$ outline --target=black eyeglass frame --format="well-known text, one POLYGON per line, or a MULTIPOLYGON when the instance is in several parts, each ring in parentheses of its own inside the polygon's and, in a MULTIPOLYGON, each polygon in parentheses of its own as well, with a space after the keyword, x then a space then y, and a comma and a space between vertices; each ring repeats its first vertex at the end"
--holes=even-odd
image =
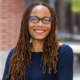
POLYGON ((28 20, 29 18, 29 20, 33 17, 37 18, 38 20, 38 22, 31 22, 33 23, 37 23, 41 20, 43 24, 49 24, 51 21, 52 23, 53 18, 51 17, 47 17, 39 18, 35 16, 29 16, 28 20), (45 23, 43 21, 44 18, 49 18, 50 20, 49 23, 45 23))

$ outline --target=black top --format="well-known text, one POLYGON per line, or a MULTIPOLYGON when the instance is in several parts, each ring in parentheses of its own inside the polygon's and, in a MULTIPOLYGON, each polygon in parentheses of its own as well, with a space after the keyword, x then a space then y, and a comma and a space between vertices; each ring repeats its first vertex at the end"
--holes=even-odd
MULTIPOLYGON (((31 53, 32 55, 31 59, 32 63, 31 68, 30 70, 27 66, 26 75, 26 80, 73 80, 73 52, 71 48, 72 47, 70 47, 67 45, 63 44, 63 45, 59 47, 58 52, 59 52, 58 59, 58 63, 57 67, 58 71, 55 75, 53 69, 51 75, 48 74, 48 67, 46 73, 44 76, 42 72, 42 67, 40 67, 41 61, 41 57, 43 52, 33 52, 31 53)), ((8 74, 9 64, 10 58, 14 50, 15 49, 12 49, 9 54, 7 59, 6 62, 5 68, 2 80, 11 80, 9 79, 5 79, 6 75, 8 74)))

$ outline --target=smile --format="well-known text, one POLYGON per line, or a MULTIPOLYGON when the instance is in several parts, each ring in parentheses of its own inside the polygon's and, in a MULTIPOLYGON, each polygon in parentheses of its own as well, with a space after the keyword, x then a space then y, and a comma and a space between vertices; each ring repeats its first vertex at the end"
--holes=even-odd
POLYGON ((34 30, 35 32, 40 34, 45 32, 45 30, 34 30))

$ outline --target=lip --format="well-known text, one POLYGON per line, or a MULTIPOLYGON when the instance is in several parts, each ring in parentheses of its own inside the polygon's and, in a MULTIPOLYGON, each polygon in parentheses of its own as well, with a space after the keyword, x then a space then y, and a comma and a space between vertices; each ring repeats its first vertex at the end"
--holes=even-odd
POLYGON ((39 34, 43 34, 45 31, 46 30, 40 29, 34 29, 35 33, 39 34))

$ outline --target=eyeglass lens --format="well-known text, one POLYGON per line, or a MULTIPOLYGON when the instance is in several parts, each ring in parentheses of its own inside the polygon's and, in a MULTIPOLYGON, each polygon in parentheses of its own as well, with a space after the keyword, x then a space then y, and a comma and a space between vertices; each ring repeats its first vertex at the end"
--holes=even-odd
POLYGON ((37 23, 41 20, 43 22, 41 23, 47 24, 51 22, 51 20, 52 22, 51 17, 45 17, 41 19, 39 18, 34 16, 30 16, 29 19, 32 23, 37 23))

